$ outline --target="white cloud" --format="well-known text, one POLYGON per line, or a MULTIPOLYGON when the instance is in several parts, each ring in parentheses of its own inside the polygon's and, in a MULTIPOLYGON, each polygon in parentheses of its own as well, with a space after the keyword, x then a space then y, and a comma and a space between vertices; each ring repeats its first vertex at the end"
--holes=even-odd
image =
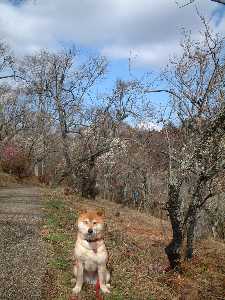
MULTIPOLYGON (((73 42, 81 46, 97 48, 101 53, 114 58, 128 58, 131 52, 135 54, 134 63, 141 64, 146 64, 156 66, 166 62, 171 54, 178 51, 178 44, 180 37, 180 28, 183 26, 190 29, 195 35, 199 30, 199 20, 193 5, 180 9, 176 6, 175 1, 167 0, 55 0, 42 0, 28 1, 24 4, 19 6, 14 6, 5 0, 0 0, 0 38, 4 38, 10 43, 17 53, 25 53, 42 48, 55 48, 60 45, 60 42, 73 42)), ((214 10, 218 9, 219 5, 208 0, 197 0, 201 14, 211 16, 214 10)), ((225 32, 225 19, 223 18, 217 28, 220 32, 225 32)))
POLYGON ((154 67, 159 67, 166 64, 168 62, 168 58, 174 53, 179 54, 181 50, 177 42, 171 43, 164 43, 162 42, 157 44, 152 44, 141 45, 134 48, 127 46, 108 46, 103 48, 101 52, 104 56, 113 58, 118 59, 130 59, 132 66, 133 67, 137 66, 150 65, 154 67))
POLYGON ((141 122, 138 125, 137 123, 137 128, 141 129, 142 130, 148 130, 152 131, 153 130, 157 131, 161 131, 163 126, 161 125, 163 124, 159 124, 152 122, 143 122, 145 121, 141 122))

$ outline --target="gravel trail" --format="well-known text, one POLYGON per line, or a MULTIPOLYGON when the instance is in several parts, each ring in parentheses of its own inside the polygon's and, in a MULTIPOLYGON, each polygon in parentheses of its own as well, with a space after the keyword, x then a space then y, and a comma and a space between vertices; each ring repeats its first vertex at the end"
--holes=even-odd
POLYGON ((36 187, 16 187, 18 188, 0 189, 0 284, 0 300, 23 300, 42 299, 42 284, 46 269, 47 253, 44 244, 39 235, 39 230, 43 215, 42 208, 41 190, 36 187))

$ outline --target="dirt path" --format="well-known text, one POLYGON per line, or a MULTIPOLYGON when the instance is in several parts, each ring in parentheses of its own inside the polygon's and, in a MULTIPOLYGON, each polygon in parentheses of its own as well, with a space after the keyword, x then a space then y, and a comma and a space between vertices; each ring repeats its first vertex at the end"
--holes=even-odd
POLYGON ((45 249, 44 244, 39 236, 39 227, 43 217, 41 196, 41 189, 34 187, 18 187, 20 188, 0 189, 0 283, 0 300, 13 299, 23 300, 42 299, 41 293, 42 281, 45 271, 47 253, 45 249))

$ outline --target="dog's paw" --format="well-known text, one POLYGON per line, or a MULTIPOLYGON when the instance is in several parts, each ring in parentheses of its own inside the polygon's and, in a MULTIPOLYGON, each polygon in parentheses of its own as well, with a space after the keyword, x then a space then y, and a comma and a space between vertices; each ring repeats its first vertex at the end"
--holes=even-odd
POLYGON ((109 290, 110 288, 110 283, 107 283, 106 286, 109 290))
POLYGON ((81 291, 81 286, 74 286, 76 287, 72 289, 72 294, 75 295, 79 294, 81 291))
POLYGON ((107 285, 103 285, 101 286, 100 287, 101 291, 106 294, 109 294, 110 292, 109 287, 108 289, 107 285))

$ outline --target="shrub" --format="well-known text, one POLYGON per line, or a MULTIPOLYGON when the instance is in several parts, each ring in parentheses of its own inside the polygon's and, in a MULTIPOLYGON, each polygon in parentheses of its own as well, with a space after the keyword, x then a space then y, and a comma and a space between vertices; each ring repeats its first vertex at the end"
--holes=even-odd
POLYGON ((20 178, 26 177, 30 175, 30 170, 31 162, 28 156, 25 151, 18 146, 17 145, 9 144, 11 145, 7 145, 2 149, 1 154, 1 166, 3 171, 9 174, 12 174, 17 176, 20 178))

